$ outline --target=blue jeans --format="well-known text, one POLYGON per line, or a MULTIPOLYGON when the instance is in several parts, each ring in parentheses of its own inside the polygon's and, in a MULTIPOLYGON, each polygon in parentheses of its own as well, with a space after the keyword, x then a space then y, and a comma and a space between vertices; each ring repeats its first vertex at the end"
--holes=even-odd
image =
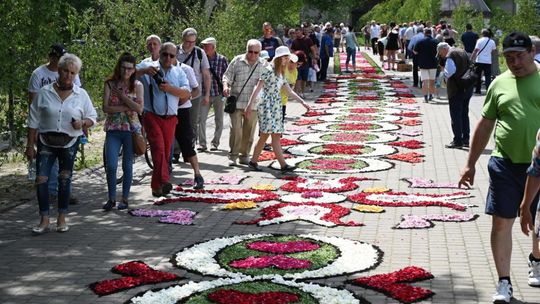
POLYGON ((69 200, 71 192, 71 180, 74 162, 79 145, 79 139, 73 146, 66 148, 55 148, 46 146, 38 139, 37 148, 37 156, 36 160, 37 166, 37 193, 40 215, 45 216, 49 216, 49 181, 52 175, 52 169, 55 162, 58 161, 59 167, 59 171, 56 172, 58 176, 58 213, 66 213, 68 209, 69 200), (44 177, 48 178, 44 183, 39 181, 44 177))
POLYGON ((456 144, 461 145, 469 142, 470 134, 470 125, 468 113, 469 109, 469 103, 473 92, 473 88, 472 87, 466 91, 460 91, 454 96, 449 97, 449 106, 451 121, 451 126, 454 137, 453 138, 453 142, 456 144))
POLYGON ((49 188, 49 195, 54 196, 58 196, 58 180, 59 164, 58 160, 56 160, 53 165, 53 166, 49 175, 49 185, 48 190, 49 188))
POLYGON ((117 181, 118 159, 121 146, 122 148, 122 170, 123 174, 122 193, 122 198, 126 200, 128 199, 132 182, 133 172, 133 160, 134 156, 132 135, 131 131, 107 131, 106 134, 105 147, 106 165, 106 169, 108 192, 108 199, 112 201, 116 201, 116 187, 117 181))
POLYGON ((356 48, 346 48, 347 57, 346 58, 346 65, 347 67, 351 58, 352 58, 352 65, 355 66, 355 60, 356 52, 356 48))

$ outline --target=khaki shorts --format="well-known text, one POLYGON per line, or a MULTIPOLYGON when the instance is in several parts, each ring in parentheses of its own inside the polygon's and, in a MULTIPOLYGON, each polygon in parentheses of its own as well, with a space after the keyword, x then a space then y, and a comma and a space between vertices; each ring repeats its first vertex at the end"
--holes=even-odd
POLYGON ((420 69, 420 73, 422 81, 427 80, 435 80, 436 76, 435 78, 436 73, 436 69, 420 69))

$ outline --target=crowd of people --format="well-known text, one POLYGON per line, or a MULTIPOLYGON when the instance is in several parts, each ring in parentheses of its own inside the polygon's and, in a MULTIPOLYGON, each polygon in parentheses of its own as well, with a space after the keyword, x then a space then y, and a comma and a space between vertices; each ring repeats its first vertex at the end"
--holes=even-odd
MULTIPOLYGON (((106 133, 105 149, 108 193, 107 201, 102 208, 106 211, 128 209, 134 155, 133 134, 146 133, 153 161, 151 192, 154 197, 166 196, 173 189, 170 180, 170 165, 181 157, 192 166, 194 177, 194 189, 204 189, 204 179, 201 172, 196 152, 219 151, 223 127, 225 102, 231 101, 228 166, 245 165, 252 170, 259 171, 258 159, 268 139, 284 174, 296 168, 285 162, 280 144, 289 97, 311 110, 303 95, 312 82, 326 80, 330 60, 336 52, 347 52, 345 73, 356 71, 355 55, 359 45, 352 26, 308 25, 285 31, 283 38, 276 35, 270 23, 264 22, 262 38, 247 40, 245 52, 229 60, 218 52, 218 40, 208 36, 197 47, 198 35, 196 29, 186 28, 181 35, 181 43, 163 42, 158 35, 149 35, 145 41, 149 56, 139 62, 132 54, 124 53, 120 55, 110 75, 104 82, 102 111, 106 114, 104 129, 106 133), (123 152, 122 170, 124 175, 121 198, 116 195, 116 175, 120 148, 123 152), (207 119, 211 108, 214 112, 215 130, 211 141, 207 140, 207 119), (259 133, 258 141, 253 145, 258 122, 259 133)), ((540 90, 535 89, 540 82, 540 39, 517 32, 507 35, 502 42, 502 54, 508 67, 507 71, 499 75, 498 67, 497 38, 489 29, 483 29, 479 37, 469 23, 461 36, 447 23, 418 22, 379 24, 374 20, 361 29, 366 49, 372 49, 374 55, 379 55, 385 69, 394 71, 399 58, 413 60, 412 82, 415 87, 421 86, 425 103, 433 100, 439 79, 446 84, 453 139, 446 147, 454 149, 470 146, 467 163, 461 174, 460 185, 473 186, 475 165, 495 129, 495 148, 489 162, 490 185, 485 212, 493 216, 491 239, 492 250, 499 279, 494 301, 509 302, 512 295, 510 268, 512 245, 512 225, 519 215, 522 230, 527 235, 532 231, 532 251, 529 257, 530 272, 528 281, 531 286, 540 286, 540 216, 536 216, 540 183, 540 121, 529 118, 539 114, 540 90), (471 137, 468 114, 469 102, 474 92, 481 95, 482 73, 486 91, 482 116, 471 137), (465 82, 464 75, 472 69, 478 77, 474 83, 465 82), (530 165, 530 154, 534 147, 533 162, 530 165)), ((49 231, 49 207, 55 200, 58 204, 57 232, 69 231, 65 216, 71 197, 71 179, 75 157, 83 131, 96 124, 97 113, 78 77, 83 62, 75 55, 68 52, 61 44, 51 46, 49 62, 34 71, 29 84, 29 110, 26 154, 29 159, 36 159, 37 176, 35 180, 41 221, 32 231, 36 236, 49 231)))

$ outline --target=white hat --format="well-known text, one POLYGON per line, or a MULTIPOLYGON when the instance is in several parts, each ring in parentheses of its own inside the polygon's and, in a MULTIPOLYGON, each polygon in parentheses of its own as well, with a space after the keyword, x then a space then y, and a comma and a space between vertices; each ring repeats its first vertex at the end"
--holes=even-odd
POLYGON ((292 53, 289 56, 289 60, 294 63, 298 62, 298 58, 299 60, 298 56, 292 53))
POLYGON ((264 50, 262 50, 259 55, 259 57, 263 59, 267 59, 270 58, 268 51, 264 50))
POLYGON ((274 58, 276 58, 284 56, 290 56, 291 54, 289 48, 286 46, 280 46, 275 50, 275 54, 274 58))
POLYGON ((205 39, 200 43, 203 44, 213 44, 215 46, 217 44, 217 40, 213 37, 209 37, 205 39))

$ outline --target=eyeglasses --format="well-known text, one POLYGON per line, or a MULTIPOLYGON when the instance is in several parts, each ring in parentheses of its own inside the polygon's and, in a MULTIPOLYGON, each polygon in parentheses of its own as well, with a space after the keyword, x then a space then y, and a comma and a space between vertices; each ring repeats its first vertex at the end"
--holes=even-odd
POLYGON ((172 54, 164 52, 160 54, 162 55, 160 56, 167 57, 168 57, 172 59, 176 57, 176 54, 172 54))
POLYGON ((248 50, 248 53, 251 54, 259 54, 260 52, 261 51, 256 51, 248 50))

